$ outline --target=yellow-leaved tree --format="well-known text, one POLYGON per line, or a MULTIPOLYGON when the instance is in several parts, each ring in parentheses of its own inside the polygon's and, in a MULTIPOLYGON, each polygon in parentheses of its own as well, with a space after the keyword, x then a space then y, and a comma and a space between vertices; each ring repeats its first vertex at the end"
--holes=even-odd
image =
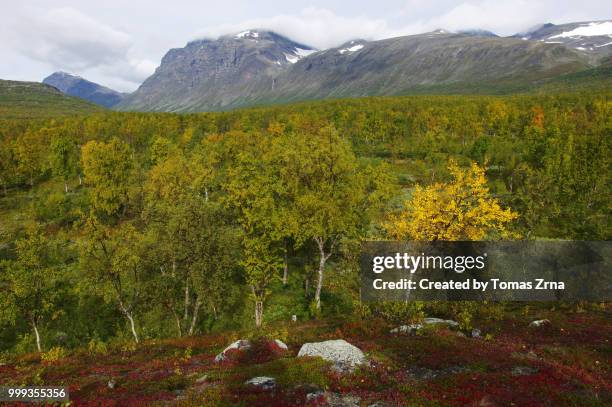
POLYGON ((485 170, 473 162, 469 168, 463 169, 455 162, 451 160, 449 167, 452 177, 451 183, 436 183, 428 187, 417 186, 410 201, 406 202, 405 209, 398 214, 391 216, 385 226, 390 237, 399 240, 414 240, 427 241, 444 240, 448 241, 469 240, 482 240, 494 235, 504 237, 509 235, 507 225, 519 216, 509 209, 503 209, 498 200, 491 195, 486 183, 485 170))

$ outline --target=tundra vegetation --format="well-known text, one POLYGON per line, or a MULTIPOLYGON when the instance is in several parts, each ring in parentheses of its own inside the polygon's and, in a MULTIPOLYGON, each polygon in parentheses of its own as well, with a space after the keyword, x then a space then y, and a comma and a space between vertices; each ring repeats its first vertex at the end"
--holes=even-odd
MULTIPOLYGON (((216 351, 240 335, 288 339, 291 351, 306 339, 345 337, 374 355, 377 362, 346 377, 315 372, 314 360, 271 359, 255 345, 251 360, 209 371, 211 380, 226 383, 203 392, 211 404, 227 405, 240 392, 247 374, 283 372, 278 379, 283 389, 295 388, 299 378, 337 392, 381 393, 388 402, 429 401, 459 405, 474 401, 522 404, 535 390, 549 396, 570 388, 571 392, 553 396, 564 402, 599 404, 611 387, 608 366, 610 329, 607 304, 566 304, 384 303, 366 306, 359 301, 358 255, 360 242, 367 239, 466 240, 525 239, 565 239, 608 240, 612 237, 610 159, 612 136, 612 105, 609 92, 506 96, 428 96, 335 100, 214 113, 187 114, 95 112, 50 118, 0 117, 0 357, 10 364, 0 368, 0 380, 33 384, 59 381, 73 384, 76 396, 88 401, 105 396, 106 388, 89 383, 91 376, 75 378, 82 367, 96 365, 96 355, 116 352, 98 368, 100 376, 118 377, 134 386, 133 393, 122 391, 115 402, 121 406, 132 393, 141 401, 171 398, 172 391, 190 386, 196 366, 209 366, 216 351), (448 333, 410 339, 388 336, 393 324, 418 322, 424 315, 454 318, 465 331, 478 324, 492 334, 478 346, 448 333), (472 374, 458 375, 465 392, 452 391, 445 379, 435 383, 435 389, 410 385, 399 373, 410 361, 444 375, 445 363, 466 364, 472 374), (491 393, 476 376, 505 382, 511 379, 496 372, 513 358, 542 372, 529 384, 512 396, 506 388, 491 393), (548 336, 517 328, 544 314, 558 324, 548 336), (526 356, 530 347, 551 357, 542 365, 526 356), (143 377, 128 378, 113 369, 125 369, 138 366, 143 377), (435 352, 455 355, 455 361, 435 361, 435 352), (70 372, 54 368, 60 358, 70 372), (409 355, 404 341, 412 340, 409 355)), ((281 405, 293 395, 284 391, 253 399, 265 405, 281 405)))

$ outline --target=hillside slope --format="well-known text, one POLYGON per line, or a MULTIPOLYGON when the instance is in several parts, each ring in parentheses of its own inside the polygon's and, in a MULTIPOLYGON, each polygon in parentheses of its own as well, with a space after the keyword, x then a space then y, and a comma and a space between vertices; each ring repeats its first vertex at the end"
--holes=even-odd
POLYGON ((24 118, 53 117, 80 114, 85 114, 103 110, 104 109, 81 99, 65 95, 54 87, 42 83, 0 80, 0 118, 24 118))

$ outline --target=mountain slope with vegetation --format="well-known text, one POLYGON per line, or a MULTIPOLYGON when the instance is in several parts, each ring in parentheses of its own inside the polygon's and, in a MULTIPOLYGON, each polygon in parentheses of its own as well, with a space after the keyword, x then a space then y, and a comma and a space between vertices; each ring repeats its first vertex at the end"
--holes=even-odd
POLYGON ((48 118, 91 113, 102 111, 102 108, 80 99, 65 95, 58 90, 51 86, 34 82, 25 82, 0 80, 0 118, 48 118))

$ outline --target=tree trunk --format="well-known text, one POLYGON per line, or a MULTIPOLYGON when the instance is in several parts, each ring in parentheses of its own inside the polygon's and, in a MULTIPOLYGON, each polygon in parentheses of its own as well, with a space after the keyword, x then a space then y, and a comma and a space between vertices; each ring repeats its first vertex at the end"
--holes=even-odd
POLYGON ((42 352, 41 343, 41 341, 39 333, 36 322, 32 319, 31 323, 35 334, 36 339, 36 343, 38 352, 42 352))
MULTIPOLYGON (((188 278, 185 279, 184 304, 184 312, 183 319, 187 320, 188 318, 188 309, 190 304, 189 297, 189 291, 188 278)), ((173 267, 174 269, 175 265, 173 262, 173 267)))
POLYGON ((255 300, 255 317, 256 327, 261 327, 263 318, 263 301, 259 300, 255 300))
POLYGON ((178 337, 181 338, 182 336, 181 320, 180 319, 177 313, 173 309, 173 315, 175 319, 177 330, 178 337))
POLYGON ((286 286, 288 281, 288 250, 286 241, 285 240, 284 247, 284 265, 282 282, 283 286, 286 286))
POLYGON ((79 184, 81 187, 82 183, 82 179, 81 174, 78 174, 79 184))
POLYGON ((189 336, 193 335, 197 321, 200 305, 201 307, 201 302, 199 296, 196 296, 196 301, 194 305, 192 319, 189 331, 189 336))
POLYGON ((119 298, 119 303, 120 309, 125 316, 128 320, 129 321, 132 334, 136 343, 139 343, 139 339, 138 335, 136 331, 135 324, 132 312, 126 308, 122 300, 120 299, 119 298))
POLYGON ((307 275, 306 275, 304 283, 305 295, 305 297, 308 297, 310 289, 310 277, 307 275))
POLYGON ((322 288, 323 278, 324 271, 326 262, 329 257, 332 253, 325 253, 325 241, 321 238, 317 238, 316 241, 319 247, 319 253, 320 257, 318 273, 317 284, 315 293, 315 297, 316 309, 320 310, 321 305, 320 300, 320 296, 322 288))
POLYGON ((316 309, 320 311, 321 305, 320 296, 322 287, 323 277, 323 273, 325 260, 322 260, 318 271, 317 288, 316 286, 315 297, 316 309))
POLYGON ((66 181, 65 184, 65 193, 68 193, 68 185, 66 181))
POLYGON ((135 324, 133 316, 131 312, 126 312, 126 316, 130 323, 130 326, 132 334, 136 343, 139 343, 139 339, 136 331, 135 324))

